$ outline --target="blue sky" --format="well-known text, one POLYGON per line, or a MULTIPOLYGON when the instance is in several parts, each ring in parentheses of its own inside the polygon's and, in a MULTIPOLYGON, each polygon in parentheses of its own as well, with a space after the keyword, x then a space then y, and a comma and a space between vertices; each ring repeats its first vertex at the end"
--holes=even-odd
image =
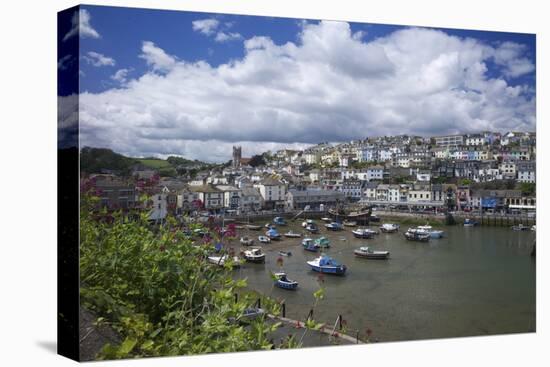
MULTIPOLYGON (((530 34, 424 28, 401 26, 188 12, 93 6, 82 6, 80 14, 80 79, 81 139, 90 145, 103 146, 131 155, 159 155, 178 154, 193 158, 218 161, 229 160, 232 143, 244 145, 244 155, 285 146, 302 147, 321 141, 343 141, 367 136, 405 133, 431 135, 492 129, 502 131, 535 129, 535 36, 530 34)), ((74 42, 73 25, 67 24, 59 29, 60 44, 74 42)), ((71 58, 60 55, 58 69, 69 74, 71 58)))

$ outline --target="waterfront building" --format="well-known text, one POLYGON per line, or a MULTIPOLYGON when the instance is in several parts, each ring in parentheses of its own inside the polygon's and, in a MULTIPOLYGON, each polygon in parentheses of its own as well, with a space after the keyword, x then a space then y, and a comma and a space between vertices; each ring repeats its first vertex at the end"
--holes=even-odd
POLYGON ((199 199, 202 203, 204 209, 217 211, 223 207, 223 192, 219 190, 211 184, 208 184, 200 186, 190 186, 191 191, 197 193, 199 199))
POLYGON ((440 136, 434 137, 436 145, 436 146, 451 147, 456 147, 460 146, 464 144, 464 135, 448 135, 444 136, 440 136))
POLYGON ((318 210, 323 204, 323 207, 334 207, 345 200, 343 193, 338 191, 319 189, 314 189, 308 188, 306 189, 289 189, 286 195, 286 207, 291 210, 302 209, 308 207, 312 210, 318 210))
POLYGON ((285 204, 286 186, 281 180, 272 176, 267 176, 259 182, 254 184, 254 187, 258 188, 259 191, 263 199, 264 209, 280 209, 284 208, 285 204))

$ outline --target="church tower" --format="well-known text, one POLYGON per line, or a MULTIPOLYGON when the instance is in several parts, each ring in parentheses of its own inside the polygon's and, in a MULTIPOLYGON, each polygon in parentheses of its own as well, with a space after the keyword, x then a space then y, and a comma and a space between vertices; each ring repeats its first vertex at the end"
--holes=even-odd
POLYGON ((233 168, 237 168, 240 167, 240 164, 242 156, 242 150, 241 146, 233 146, 233 151, 232 158, 233 156, 232 164, 233 168))

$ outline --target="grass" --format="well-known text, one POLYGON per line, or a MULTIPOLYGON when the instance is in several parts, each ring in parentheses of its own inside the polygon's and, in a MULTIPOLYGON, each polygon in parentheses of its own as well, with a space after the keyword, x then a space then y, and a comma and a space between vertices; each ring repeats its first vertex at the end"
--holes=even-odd
POLYGON ((155 169, 170 168, 172 167, 168 161, 157 159, 139 159, 138 162, 148 167, 155 169))

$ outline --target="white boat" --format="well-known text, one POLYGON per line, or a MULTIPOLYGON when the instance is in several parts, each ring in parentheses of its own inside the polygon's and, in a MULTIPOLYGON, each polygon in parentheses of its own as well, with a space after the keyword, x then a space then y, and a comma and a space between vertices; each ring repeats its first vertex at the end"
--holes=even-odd
POLYGON ((325 226, 328 230, 337 231, 343 230, 343 227, 341 223, 336 222, 332 222, 328 224, 325 224, 325 226))
POLYGON ((354 250, 354 254, 359 257, 363 257, 369 259, 388 259, 389 257, 389 251, 375 251, 370 249, 369 247, 365 246, 366 247, 361 247, 358 249, 354 250))
POLYGON ((430 234, 430 237, 435 239, 440 238, 442 238, 444 232, 441 230, 435 230, 429 225, 426 225, 422 226, 418 226, 417 229, 421 232, 427 233, 430 234))
POLYGON ((344 226, 353 227, 357 226, 357 222, 355 221, 344 221, 343 224, 344 226))
POLYGON ((398 231, 399 230, 399 226, 398 224, 390 223, 385 223, 380 226, 380 228, 381 232, 388 233, 393 233, 398 231))
POLYGON ((265 255, 261 250, 261 248, 252 248, 244 251, 244 257, 246 261, 256 263, 261 263, 265 262, 265 255))
POLYGON ((409 228, 404 234, 404 235, 407 240, 414 241, 425 242, 429 241, 431 237, 429 233, 425 231, 415 228, 409 228))
POLYGON ((306 228, 309 225, 315 225, 314 220, 310 219, 306 219, 303 223, 302 221, 302 227, 306 228))
POLYGON ((265 243, 267 244, 271 242, 270 238, 265 236, 260 236, 259 235, 258 240, 260 243, 265 243))
POLYGON ((253 245, 254 242, 253 239, 250 238, 246 236, 240 238, 240 244, 244 246, 249 246, 253 245))
POLYGON ((531 231, 536 231, 536 225, 534 225, 531 227, 531 231))
POLYGON ((328 223, 329 223, 333 220, 332 219, 328 217, 325 217, 321 218, 322 221, 328 223))
POLYGON ((312 270, 323 273, 341 275, 345 274, 346 270, 346 266, 337 262, 333 259, 326 255, 321 255, 321 256, 313 260, 306 262, 311 268, 312 270))
POLYGON ((278 287, 283 289, 294 290, 298 287, 298 282, 295 281, 288 278, 285 272, 278 272, 273 274, 276 278, 275 285, 278 287))
POLYGON ((373 238, 376 233, 376 232, 370 229, 366 228, 359 228, 352 231, 353 235, 357 238, 368 239, 373 238))
POLYGON ((207 261, 215 265, 224 266, 226 262, 232 260, 232 266, 235 268, 240 267, 240 266, 242 262, 240 258, 236 256, 235 256, 231 258, 227 255, 220 256, 216 256, 212 255, 214 256, 208 256, 207 261))
POLYGON ((258 225, 247 224, 244 226, 246 229, 253 230, 260 230, 262 227, 258 225))
POLYGON ((527 226, 522 224, 518 224, 520 225, 515 225, 510 228, 515 231, 526 231, 530 229, 531 228, 527 226))
POLYGON ((285 232, 284 236, 290 238, 298 238, 302 236, 302 234, 293 232, 291 231, 290 231, 286 233, 285 232))
POLYGON ((468 218, 465 218, 463 226, 466 227, 472 227, 477 225, 478 223, 478 222, 472 219, 468 218))

